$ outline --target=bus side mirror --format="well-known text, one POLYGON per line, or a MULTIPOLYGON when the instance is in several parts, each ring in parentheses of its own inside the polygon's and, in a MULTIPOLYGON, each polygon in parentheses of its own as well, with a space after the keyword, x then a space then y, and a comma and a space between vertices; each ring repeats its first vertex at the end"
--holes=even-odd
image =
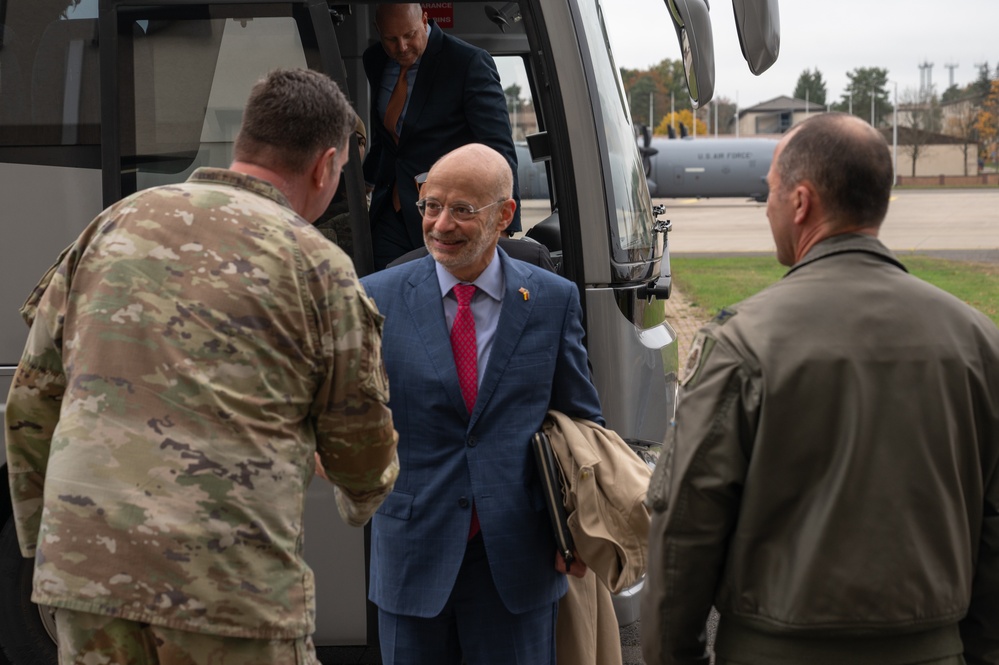
POLYGON ((681 50, 687 84, 692 106, 696 108, 709 102, 713 96, 715 72, 714 62, 713 37, 707 0, 664 0, 674 25, 681 50))
POLYGON ((732 0, 736 25, 742 51, 751 72, 758 76, 768 69, 778 59, 780 43, 780 28, 778 0, 732 0))

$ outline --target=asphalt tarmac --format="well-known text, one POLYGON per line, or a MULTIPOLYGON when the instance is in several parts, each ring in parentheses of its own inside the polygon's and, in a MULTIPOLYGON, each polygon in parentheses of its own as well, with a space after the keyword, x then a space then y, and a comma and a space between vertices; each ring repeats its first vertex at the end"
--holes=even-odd
MULTIPOLYGON (((898 190, 893 195, 879 236, 890 249, 901 255, 908 253, 929 254, 952 259, 999 263, 999 188, 975 189, 898 190)), ((672 231, 669 236, 670 250, 672 255, 757 253, 773 255, 774 245, 766 215, 766 203, 740 199, 664 199, 654 201, 666 206, 665 218, 672 221, 672 231)))

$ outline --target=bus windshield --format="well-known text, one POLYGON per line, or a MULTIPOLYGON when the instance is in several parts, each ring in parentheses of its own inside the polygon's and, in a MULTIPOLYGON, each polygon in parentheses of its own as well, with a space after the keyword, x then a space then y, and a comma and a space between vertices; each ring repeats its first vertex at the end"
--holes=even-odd
POLYGON ((597 124, 597 132, 606 147, 602 151, 607 187, 607 199, 613 255, 612 260, 618 264, 648 263, 655 245, 655 237, 651 227, 653 219, 650 196, 632 125, 624 88, 612 51, 599 3, 579 3, 583 31, 592 55, 592 74, 597 83, 591 87, 593 107, 599 112, 600 120, 597 124))

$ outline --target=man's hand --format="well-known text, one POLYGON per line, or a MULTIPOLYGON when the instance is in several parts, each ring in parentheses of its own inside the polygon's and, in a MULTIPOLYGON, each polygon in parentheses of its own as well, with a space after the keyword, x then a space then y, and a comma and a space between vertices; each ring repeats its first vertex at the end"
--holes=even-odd
POLYGON ((319 455, 317 451, 315 454, 315 475, 325 480, 330 481, 326 473, 319 455))
POLYGON ((573 551, 574 559, 570 567, 567 569, 565 560, 559 552, 556 552, 555 559, 555 569, 559 572, 565 574, 570 574, 578 578, 583 578, 588 569, 585 563, 579 558, 577 553, 573 551))

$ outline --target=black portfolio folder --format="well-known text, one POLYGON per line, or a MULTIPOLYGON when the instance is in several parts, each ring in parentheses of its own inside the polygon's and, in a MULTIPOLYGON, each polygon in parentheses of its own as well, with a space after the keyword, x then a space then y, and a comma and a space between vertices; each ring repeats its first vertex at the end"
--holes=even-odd
POLYGON ((564 476, 553 451, 548 437, 542 430, 533 435, 532 444, 546 505, 552 524, 555 539, 559 552, 565 561, 567 571, 574 560, 574 544, 567 522, 567 516, 564 504, 565 482, 564 476))

